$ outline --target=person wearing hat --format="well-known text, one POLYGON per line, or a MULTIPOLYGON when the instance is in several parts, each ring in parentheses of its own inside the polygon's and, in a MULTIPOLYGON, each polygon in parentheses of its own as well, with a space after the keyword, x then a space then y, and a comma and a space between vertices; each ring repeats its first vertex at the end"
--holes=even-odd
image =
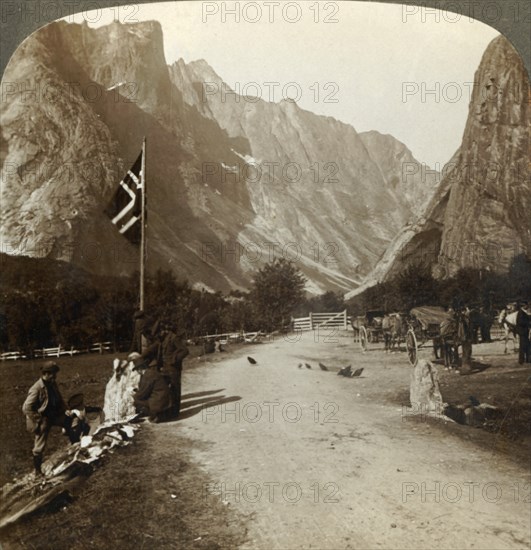
POLYGON ((528 303, 519 300, 517 306, 516 327, 516 331, 519 337, 519 364, 527 363, 531 363, 531 354, 529 333, 530 327, 530 317, 524 308, 528 303))
POLYGON ((66 434, 70 437, 71 427, 70 413, 56 383, 56 378, 59 367, 54 361, 46 361, 41 368, 41 377, 31 387, 21 410, 26 416, 26 422, 27 430, 34 435, 34 443, 32 451, 34 468, 37 475, 42 475, 41 467, 45 448, 50 430, 52 426, 58 426, 65 429, 66 434))
POLYGON ((134 395, 134 401, 137 412, 148 416, 150 421, 155 423, 161 420, 162 414, 169 409, 171 398, 169 387, 164 377, 160 372, 156 362, 150 364, 142 358, 137 358, 134 369, 141 372, 141 377, 138 389, 134 395))
POLYGON ((130 352, 144 353, 148 347, 149 343, 148 323, 145 314, 143 310, 138 310, 133 314, 134 330, 132 342, 130 348, 130 352))
POLYGON ((181 397, 181 386, 182 364, 184 359, 189 353, 184 336, 185 336, 184 330, 175 330, 172 324, 167 324, 163 326, 162 335, 161 350, 159 363, 162 373, 165 377, 170 388, 172 399, 172 403, 171 412, 173 416, 178 417, 180 413, 181 397))
POLYGON ((181 390, 181 381, 182 363, 184 359, 189 353, 184 337, 184 331, 180 330, 177 332, 173 330, 173 324, 159 320, 155 324, 153 330, 154 339, 152 343, 136 362, 137 368, 142 365, 146 368, 155 364, 156 369, 161 372, 170 391, 171 397, 171 407, 170 412, 172 416, 177 417, 180 412, 181 390))

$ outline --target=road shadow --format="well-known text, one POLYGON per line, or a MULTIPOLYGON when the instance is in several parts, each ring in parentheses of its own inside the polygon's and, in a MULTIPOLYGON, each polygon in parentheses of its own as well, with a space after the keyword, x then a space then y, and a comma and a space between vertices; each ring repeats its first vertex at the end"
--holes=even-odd
POLYGON ((182 400, 209 395, 210 395, 224 391, 224 387, 223 389, 205 391, 192 393, 185 394, 181 396, 181 400, 182 400))
POLYGON ((217 401, 226 397, 222 394, 221 396, 205 397, 197 399, 187 401, 183 402, 181 398, 181 410, 195 406, 202 405, 206 405, 217 401))
POLYGON ((478 361, 472 361, 471 368, 469 372, 461 372, 462 375, 471 375, 480 373, 488 369, 492 366, 491 364, 476 362, 478 361))
POLYGON ((241 396, 236 396, 226 397, 221 396, 214 398, 207 398, 202 401, 190 403, 186 403, 181 405, 181 412, 177 420, 182 420, 193 416, 199 413, 203 410, 207 408, 216 406, 241 400, 241 396), (192 406, 188 408, 191 404, 192 406))

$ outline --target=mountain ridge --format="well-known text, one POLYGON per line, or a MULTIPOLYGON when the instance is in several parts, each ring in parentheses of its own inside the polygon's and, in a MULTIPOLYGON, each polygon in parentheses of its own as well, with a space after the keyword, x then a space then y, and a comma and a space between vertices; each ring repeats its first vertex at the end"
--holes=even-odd
POLYGON ((362 138, 350 124, 309 112, 288 101, 277 103, 245 100, 223 102, 214 94, 198 95, 210 81, 224 82, 205 61, 165 64, 160 23, 154 22, 124 25, 117 22, 98 28, 60 22, 46 26, 26 40, 13 57, 3 77, 21 88, 25 85, 59 90, 55 103, 25 99, 20 91, 1 106, 2 132, 1 151, 4 163, 15 168, 7 173, 2 191, 2 242, 11 250, 70 261, 99 273, 128 274, 138 266, 137 251, 116 233, 102 211, 125 171, 138 154, 143 137, 147 136, 149 269, 165 268, 208 288, 223 290, 249 287, 254 271, 269 259, 268 246, 294 260, 307 278, 310 291, 346 290, 359 283, 417 207, 388 182, 396 176, 397 160, 388 159, 381 165, 372 157, 382 155, 374 147, 371 155, 362 138), (61 172, 64 165, 71 166, 70 173, 61 172), (75 85, 63 93, 69 82, 75 85))
POLYGON ((468 117, 460 147, 442 172, 442 181, 417 222, 404 228, 396 237, 372 271, 358 288, 347 293, 349 299, 376 283, 388 280, 410 266, 418 264, 429 265, 437 278, 454 276, 459 269, 468 267, 495 272, 508 272, 512 259, 522 254, 531 259, 531 183, 528 161, 531 144, 531 115, 529 106, 530 88, 527 72, 519 55, 507 39, 500 35, 489 44, 476 71, 468 117))

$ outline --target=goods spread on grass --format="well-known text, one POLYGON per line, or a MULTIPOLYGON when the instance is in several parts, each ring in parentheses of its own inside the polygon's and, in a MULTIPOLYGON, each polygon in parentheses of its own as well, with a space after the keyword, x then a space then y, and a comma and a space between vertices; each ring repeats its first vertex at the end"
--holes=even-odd
POLYGON ((76 488, 90 475, 101 458, 118 447, 129 445, 139 425, 132 423, 138 417, 134 412, 132 389, 138 382, 138 376, 131 362, 114 359, 113 374, 107 385, 105 394, 106 422, 98 426, 91 426, 91 435, 83 436, 79 442, 55 452, 43 465, 43 476, 28 474, 19 479, 2 487, 2 501, 0 505, 0 529, 33 512, 37 511, 54 502, 67 500, 74 496, 76 488))
POLYGON ((39 510, 55 501, 67 500, 73 496, 77 487, 93 472, 95 466, 103 456, 113 451, 115 447, 121 447, 130 444, 139 425, 130 423, 136 417, 132 417, 124 421, 104 423, 98 427, 94 434, 83 437, 80 442, 58 451, 51 456, 43 465, 44 476, 40 477, 33 474, 27 474, 20 479, 5 485, 2 489, 2 497, 0 507, 0 529, 35 511, 39 510))

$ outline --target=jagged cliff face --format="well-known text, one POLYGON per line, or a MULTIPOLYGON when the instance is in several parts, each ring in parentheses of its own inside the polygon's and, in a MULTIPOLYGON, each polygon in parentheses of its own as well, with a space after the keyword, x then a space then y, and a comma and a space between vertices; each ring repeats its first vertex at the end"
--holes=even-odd
MULTIPOLYGON (((240 242, 259 242, 268 239, 285 245, 294 243, 290 250, 301 252, 300 263, 307 269, 317 269, 331 277, 339 287, 358 280, 375 261, 390 240, 434 190, 436 173, 423 179, 423 168, 405 146, 392 137, 371 132, 366 141, 350 125, 300 109, 293 101, 270 103, 257 98, 239 96, 230 89, 204 60, 185 64, 182 59, 170 66, 170 77, 188 104, 195 106, 204 116, 214 119, 231 137, 247 139, 251 155, 245 159, 251 168, 246 184, 256 217, 239 235, 240 242), (401 174, 402 166, 408 160, 415 176, 402 179, 401 174)), ((245 162, 229 167, 220 167, 221 178, 237 177, 246 172, 245 162)))
POLYGON ((484 55, 475 76, 468 118, 461 146, 442 172, 442 180, 437 190, 416 222, 408 225, 399 232, 371 273, 358 289, 348 294, 349 298, 377 281, 387 280, 411 264, 426 263, 432 266, 434 274, 439 277, 451 276, 461 267, 471 267, 506 272, 513 257, 523 253, 531 258, 531 185, 529 169, 530 135, 531 126, 529 102, 530 92, 528 76, 519 55, 504 37, 500 36, 491 42, 484 55))
POLYGON ((429 167, 417 161, 406 145, 389 135, 383 135, 376 131, 362 132, 360 136, 372 159, 377 163, 388 188, 392 189, 400 198, 400 202, 407 204, 412 213, 418 216, 423 213, 429 201, 432 197, 440 179, 440 175, 429 167))
POLYGON ((492 41, 484 55, 476 75, 468 119, 463 138, 457 169, 445 213, 440 257, 450 275, 460 267, 473 266, 506 271, 512 257, 522 252, 531 257, 531 186, 529 166, 531 118, 529 80, 521 58, 506 39, 501 36, 492 41))
POLYGON ((211 288, 224 290, 247 286, 255 269, 275 254, 293 258, 309 280, 309 290, 353 288, 366 275, 391 240, 428 197, 435 182, 420 181, 420 164, 417 178, 396 181, 403 159, 416 163, 405 146, 393 138, 372 132, 360 136, 350 125, 305 111, 289 101, 276 104, 211 93, 214 83, 221 91, 222 81, 205 62, 165 64, 160 24, 153 22, 125 25, 117 23, 97 29, 61 22, 47 26, 24 42, 12 59, 2 81, 12 86, 1 107, 2 206, 1 235, 4 251, 64 259, 101 273, 126 273, 138 268, 137 254, 102 213, 124 172, 138 155, 143 136, 147 136, 148 218, 148 268, 172 268, 178 275, 211 288))

